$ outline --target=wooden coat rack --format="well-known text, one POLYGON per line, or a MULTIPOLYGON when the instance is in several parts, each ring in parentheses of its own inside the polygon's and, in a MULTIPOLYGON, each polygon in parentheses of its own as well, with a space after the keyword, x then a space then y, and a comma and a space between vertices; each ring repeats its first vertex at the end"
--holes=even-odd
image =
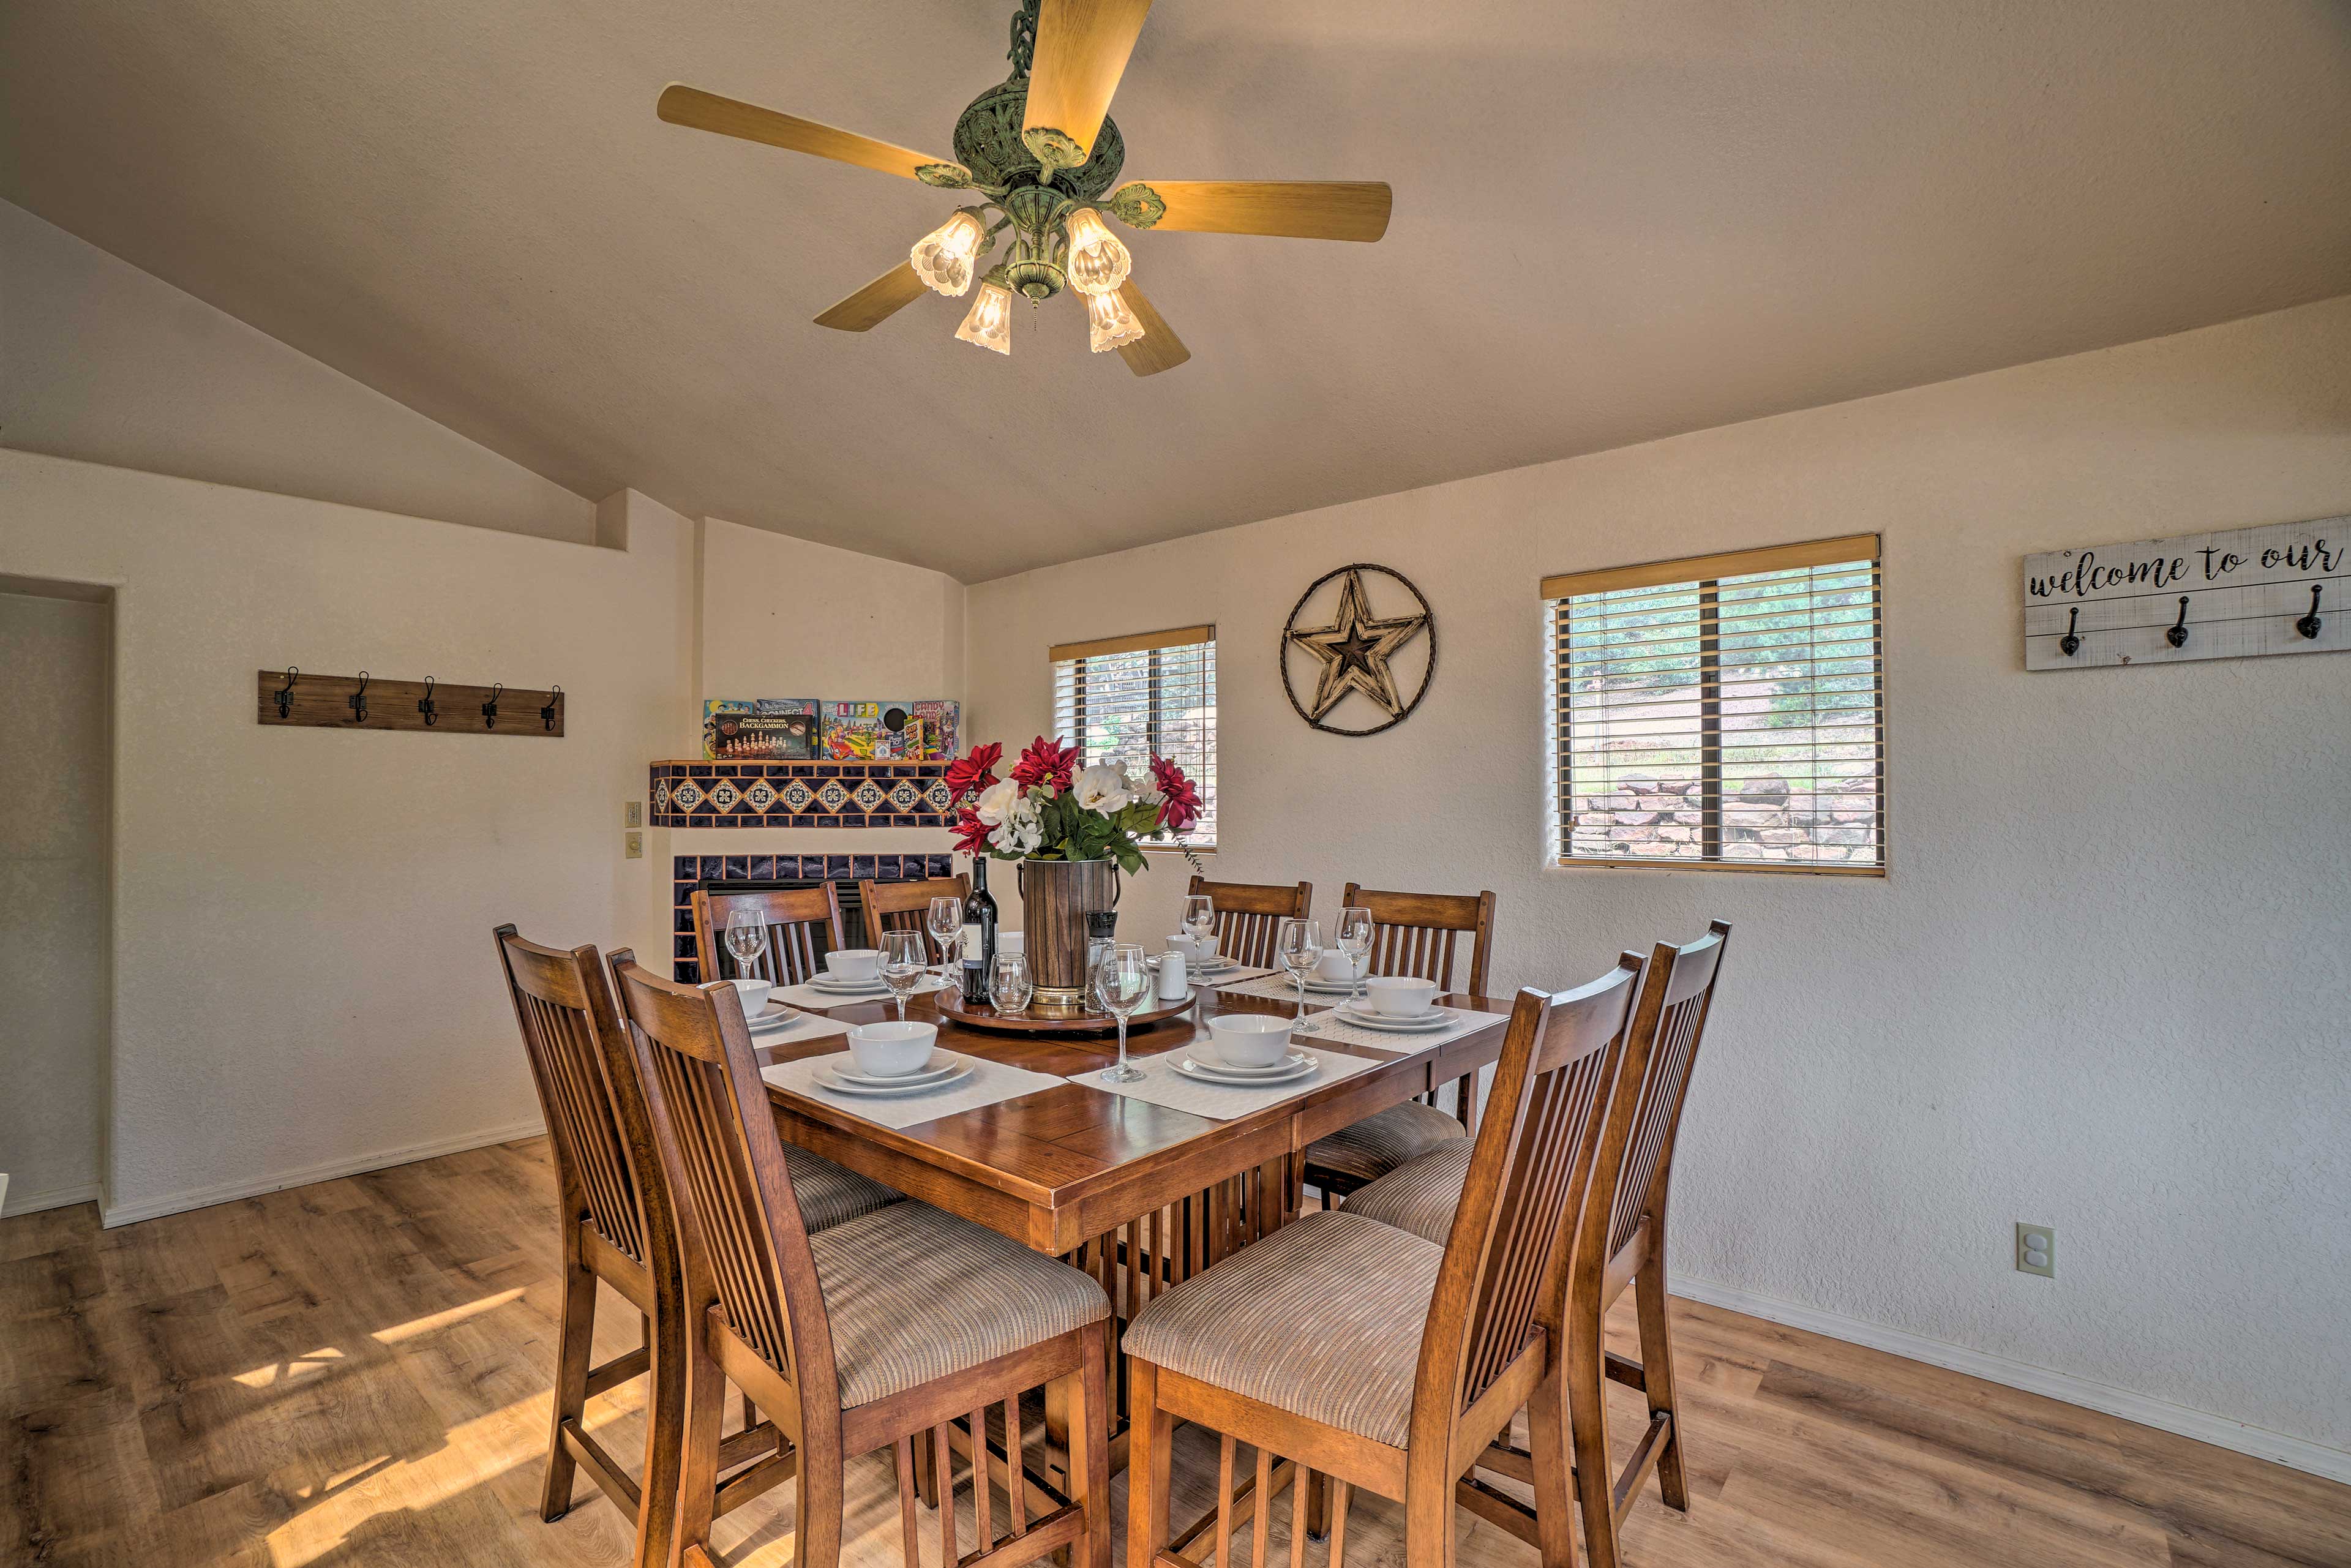
POLYGON ((559 685, 540 690, 443 684, 429 675, 423 682, 376 679, 364 671, 355 675, 316 675, 292 669, 258 671, 257 718, 261 725, 435 733, 559 737, 565 734, 565 699, 559 685))

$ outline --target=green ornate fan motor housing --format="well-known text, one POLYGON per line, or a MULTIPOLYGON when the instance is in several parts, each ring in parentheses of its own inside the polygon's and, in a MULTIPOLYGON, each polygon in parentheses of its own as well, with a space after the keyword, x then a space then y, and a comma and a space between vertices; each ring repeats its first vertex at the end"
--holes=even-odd
POLYGON ((1102 203, 1123 165, 1123 140, 1114 121, 1105 115, 1086 162, 1075 168, 1047 169, 1022 138, 1039 0, 1026 0, 1011 21, 1013 74, 972 100, 960 114, 952 137, 959 164, 925 164, 916 173, 923 182, 944 189, 972 189, 990 199, 969 210, 986 218, 990 208, 1000 214, 981 253, 993 248, 995 235, 1008 226, 1013 230, 1012 253, 987 275, 987 279, 1039 302, 1058 294, 1065 285, 1066 217, 1080 205, 1100 205, 1133 227, 1149 228, 1164 212, 1164 204, 1146 184, 1131 183, 1102 203))

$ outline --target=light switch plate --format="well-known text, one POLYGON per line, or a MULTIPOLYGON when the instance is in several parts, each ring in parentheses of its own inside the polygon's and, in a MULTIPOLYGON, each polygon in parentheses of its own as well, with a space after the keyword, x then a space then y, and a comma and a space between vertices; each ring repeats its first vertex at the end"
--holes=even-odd
POLYGON ((624 835, 624 857, 632 860, 643 858, 643 833, 638 831, 631 831, 624 835))
POLYGON ((643 809, 641 801, 632 800, 624 803, 624 828, 632 829, 643 827, 643 809))
POLYGON ((2015 1268, 2019 1271, 2053 1279, 2055 1245, 2053 1227, 2018 1222, 2015 1227, 2015 1268))

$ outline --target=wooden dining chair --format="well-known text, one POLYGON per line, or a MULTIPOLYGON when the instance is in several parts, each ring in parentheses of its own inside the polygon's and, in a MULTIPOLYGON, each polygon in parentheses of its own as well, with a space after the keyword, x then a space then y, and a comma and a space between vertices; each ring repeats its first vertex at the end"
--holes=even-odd
MULTIPOLYGON (((1678 1126, 1731 927, 1715 920, 1705 936, 1683 946, 1658 943, 1650 956, 1635 1012, 1622 1082, 1603 1130, 1595 1174, 1586 1196, 1571 1271, 1562 1375, 1588 1556, 1596 1568, 1617 1568, 1621 1519, 1653 1468, 1666 1505, 1686 1512, 1688 1500, 1680 1418, 1676 1406, 1666 1272, 1668 1197, 1678 1126), (1651 1412, 1647 1427, 1622 1469, 1613 1469, 1602 1399, 1606 1380, 1643 1391, 1651 1412), (1600 1325, 1629 1283, 1635 1289, 1640 1350, 1638 1362, 1603 1351, 1600 1325)), ((1343 1210, 1430 1238, 1448 1233, 1472 1164, 1464 1149, 1447 1147, 1411 1163, 1350 1197, 1343 1210)), ((1534 1460, 1528 1452, 1499 1448, 1480 1463, 1524 1481, 1534 1460)), ((1536 1521, 1514 1505, 1486 1515, 1531 1542, 1537 1538, 1536 1521)))
POLYGON ((1254 967, 1280 967, 1275 946, 1280 922, 1284 917, 1305 918, 1310 915, 1312 894, 1312 883, 1301 881, 1293 886, 1212 882, 1196 874, 1189 883, 1188 894, 1210 896, 1215 909, 1218 952, 1238 964, 1254 967))
MULTIPOLYGON (((1481 997, 1487 986, 1497 896, 1489 890, 1475 895, 1432 894, 1367 890, 1352 882, 1346 885, 1342 906, 1369 909, 1374 922, 1374 943, 1368 960, 1372 975, 1416 977, 1436 982, 1443 992, 1456 989, 1458 946, 1463 935, 1470 939, 1465 989, 1481 997)), ((1423 1098, 1398 1104, 1315 1142, 1307 1152, 1303 1181, 1331 1198, 1340 1197, 1453 1139, 1469 1136, 1476 1125, 1476 1075, 1473 1071, 1454 1082, 1457 1114, 1447 1115, 1438 1103, 1443 1086, 1433 1087, 1423 1098)))
POLYGON ((1606 977, 1558 997, 1530 989, 1519 993, 1454 1227, 1443 1245, 1344 1211, 1314 1211, 1169 1291, 1137 1314, 1123 1341, 1131 1364, 1129 1568, 1193 1568, 1181 1550, 1213 1527, 1218 1568, 1231 1562, 1236 1443, 1256 1448, 1252 1565, 1268 1563, 1270 1498, 1280 1483, 1275 1459, 1290 1470, 1292 1563, 1302 1561, 1312 1471, 1331 1481, 1330 1564, 1343 1568, 1348 1498, 1358 1486, 1404 1504, 1404 1559, 1417 1568, 1453 1563, 1456 1484, 1528 1399, 1549 1415, 1533 1427, 1534 1473, 1547 1501, 1542 1562, 1563 1568, 1573 1561, 1562 1399, 1549 1395, 1566 1291, 1571 1218, 1584 1198, 1606 1106, 1622 1061, 1640 961, 1627 953, 1606 977), (1171 1542, 1169 1439, 1176 1421, 1194 1421, 1221 1435, 1217 1509, 1171 1542))
POLYGON ((726 1501, 715 1476, 727 1456, 718 1427, 726 1379, 736 1381, 792 1440, 797 1465, 796 1565, 832 1568, 841 1559, 845 1458, 884 1446, 895 1448, 904 1562, 918 1564, 913 1443, 927 1436, 943 1488, 936 1513, 941 1563, 1010 1568, 1071 1547, 1086 1568, 1108 1568, 1108 1446, 1103 1416, 1110 1302, 1095 1281, 998 1233, 918 1202, 894 1204, 831 1230, 812 1234, 804 1219, 734 988, 678 986, 616 955, 612 968, 664 1169, 676 1197, 684 1260, 687 1386, 677 1542, 682 1568, 708 1568, 710 1521, 726 1501), (1070 1412, 1069 1490, 1060 1492, 1024 1465, 1019 1395, 1042 1384, 1070 1412), (967 1416, 977 1553, 960 1552, 951 1488, 950 1422, 967 1416), (1009 1538, 999 1539, 991 1501, 990 1458, 1000 1460, 1009 1538), (1027 1517, 1029 1491, 1040 1489, 1054 1505, 1040 1519, 1027 1517), (992 1443, 988 1414, 1001 1406, 1007 1421, 1003 1447, 992 1443))
POLYGON ((705 980, 725 977, 761 978, 781 985, 800 984, 822 971, 825 952, 848 946, 836 884, 827 881, 817 887, 760 891, 723 892, 695 891, 691 904, 699 975, 705 980), (724 934, 732 918, 746 909, 757 912, 767 933, 767 945, 746 974, 724 945, 724 934))
POLYGON ((952 895, 968 901, 968 877, 961 872, 951 876, 893 882, 865 880, 858 883, 863 911, 865 946, 880 949, 885 930, 925 930, 930 901, 935 897, 952 895))

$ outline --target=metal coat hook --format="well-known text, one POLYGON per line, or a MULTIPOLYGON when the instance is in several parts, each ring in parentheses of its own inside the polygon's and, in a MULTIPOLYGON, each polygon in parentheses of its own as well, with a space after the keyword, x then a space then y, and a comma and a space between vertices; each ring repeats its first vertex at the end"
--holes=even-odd
POLYGON ((359 686, 347 701, 353 713, 353 723, 365 723, 368 716, 365 694, 370 674, 363 669, 359 674, 359 686))
POLYGON ((495 685, 490 698, 482 705, 481 711, 484 717, 486 729, 495 729, 498 710, 498 697, 504 689, 501 682, 495 685))
POLYGON ((2179 601, 2179 615, 2174 624, 2166 630, 2165 636, 2167 643, 2174 649, 2183 648, 2189 638, 2187 625, 2187 612, 2189 601, 2189 596, 2182 595, 2179 601))
POLYGON ((298 668, 289 665, 286 673, 287 684, 274 694, 278 716, 282 720, 289 717, 291 695, 298 674, 298 668))
POLYGON ((551 733, 554 728, 557 708, 562 694, 559 685, 556 685, 550 691, 548 703, 539 710, 546 730, 551 733))
POLYGON ((2075 631, 2078 619, 2078 606, 2070 609, 2068 630, 2059 643, 2059 647, 2064 654, 2070 657, 2079 653, 2081 641, 2075 631))
POLYGON ((428 674, 425 680, 425 692, 417 706, 428 727, 437 725, 437 709, 433 698, 433 692, 435 683, 435 678, 428 674))
POLYGON ((2295 621, 2294 628, 2304 638, 2314 640, 2319 636, 2323 623, 2318 613, 2323 588, 2322 584, 2313 584, 2312 589, 2312 600, 2309 612, 2295 621))

